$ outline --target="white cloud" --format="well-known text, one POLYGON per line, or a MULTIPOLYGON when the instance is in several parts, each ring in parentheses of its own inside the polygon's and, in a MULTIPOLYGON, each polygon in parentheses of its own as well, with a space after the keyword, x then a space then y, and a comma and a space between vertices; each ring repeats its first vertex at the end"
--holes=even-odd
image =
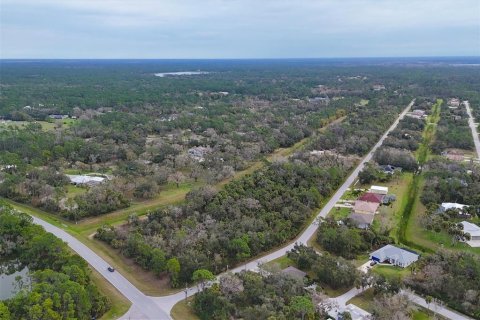
MULTIPOLYGON (((58 34, 58 44, 67 43, 75 49, 75 38, 93 52, 108 52, 107 43, 124 41, 125 45, 152 48, 165 54, 177 54, 190 48, 190 54, 210 52, 214 54, 227 51, 248 52, 254 55, 269 54, 283 48, 285 52, 292 52, 291 44, 298 47, 294 53, 301 56, 321 55, 325 52, 342 55, 335 47, 345 51, 344 45, 340 46, 338 40, 360 47, 387 48, 395 45, 394 39, 404 39, 410 49, 412 43, 423 41, 430 38, 434 42, 450 41, 470 39, 470 45, 465 52, 479 52, 480 22, 480 1, 476 0, 340 0, 191 0, 2 0, 1 18, 3 43, 2 55, 6 56, 19 51, 13 44, 18 45, 18 37, 27 38, 31 41, 50 40, 58 34), (444 30, 456 30, 462 34, 452 35, 444 30), (363 40, 363 44, 356 43, 358 39, 363 40), (32 35, 28 35, 28 29, 32 29, 32 35), (73 39, 65 39, 66 34, 73 39), (93 44, 100 47, 95 49, 93 44)), ((139 52, 142 56, 151 53, 139 52)), ((406 47, 398 43, 399 48, 406 47)))

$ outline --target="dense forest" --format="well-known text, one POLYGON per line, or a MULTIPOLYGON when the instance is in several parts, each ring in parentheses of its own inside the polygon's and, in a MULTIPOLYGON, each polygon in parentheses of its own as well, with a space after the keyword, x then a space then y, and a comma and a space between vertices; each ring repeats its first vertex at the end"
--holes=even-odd
POLYGON ((82 319, 87 320, 101 317, 109 308, 109 300, 100 293, 91 278, 90 271, 86 262, 77 255, 71 253, 66 244, 50 233, 45 232, 43 227, 33 224, 30 216, 15 211, 3 202, 0 206, 0 255, 2 259, 1 271, 12 272, 28 267, 30 281, 23 280, 19 283, 18 290, 14 296, 4 301, 0 301, 0 314, 4 320, 15 319, 82 319))
POLYGON ((455 309, 459 310, 480 320, 480 260, 478 256, 468 253, 453 253, 441 251, 432 255, 427 255, 421 259, 419 265, 415 267, 415 272, 405 280, 406 285, 425 295, 434 297, 443 301, 449 306, 455 309))

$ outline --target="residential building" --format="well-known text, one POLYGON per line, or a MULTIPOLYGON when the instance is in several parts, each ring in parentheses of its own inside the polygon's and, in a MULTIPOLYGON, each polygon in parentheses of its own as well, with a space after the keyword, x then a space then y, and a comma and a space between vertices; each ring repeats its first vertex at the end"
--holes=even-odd
POLYGON ((280 271, 283 273, 295 278, 298 278, 303 279, 308 274, 292 266, 290 266, 280 271))
POLYGON ((401 267, 405 268, 419 259, 419 255, 416 252, 404 249, 391 245, 387 245, 370 254, 370 259, 377 262, 382 263, 387 263, 392 265, 401 267))
POLYGON ((369 192, 374 193, 386 195, 388 192, 388 187, 380 186, 378 186, 372 185, 369 190, 369 192))
POLYGON ((374 219, 374 215, 372 214, 353 213, 348 216, 353 225, 354 224, 357 228, 364 229, 368 229, 372 223, 374 219))
POLYGON ((382 203, 383 199, 385 195, 376 193, 367 192, 358 198, 358 200, 367 202, 382 203))
POLYGON ((356 200, 354 204, 353 211, 354 213, 361 214, 369 214, 374 215, 377 211, 380 204, 381 203, 370 202, 358 200, 356 200))
POLYGON ((480 227, 475 224, 465 221, 463 221, 460 223, 463 227, 463 232, 470 235, 470 240, 472 241, 476 241, 480 240, 480 227))

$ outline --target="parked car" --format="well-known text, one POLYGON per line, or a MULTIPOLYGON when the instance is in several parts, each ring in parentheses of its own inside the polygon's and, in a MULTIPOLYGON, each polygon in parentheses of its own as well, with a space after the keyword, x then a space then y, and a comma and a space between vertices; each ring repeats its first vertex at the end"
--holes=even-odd
POLYGON ((116 270, 114 268, 109 266, 107 269, 109 272, 113 272, 116 270))
POLYGON ((370 264, 370 266, 373 266, 377 264, 377 262, 375 261, 371 261, 370 264))

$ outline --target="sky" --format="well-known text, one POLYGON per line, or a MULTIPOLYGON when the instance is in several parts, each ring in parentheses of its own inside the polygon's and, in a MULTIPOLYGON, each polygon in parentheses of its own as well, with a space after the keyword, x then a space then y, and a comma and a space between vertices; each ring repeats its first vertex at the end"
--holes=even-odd
POLYGON ((15 0, 0 0, 0 58, 105 58, 146 58, 150 59, 173 58, 316 58, 347 57, 458 56, 480 56, 480 0, 257 0, 15 0))

